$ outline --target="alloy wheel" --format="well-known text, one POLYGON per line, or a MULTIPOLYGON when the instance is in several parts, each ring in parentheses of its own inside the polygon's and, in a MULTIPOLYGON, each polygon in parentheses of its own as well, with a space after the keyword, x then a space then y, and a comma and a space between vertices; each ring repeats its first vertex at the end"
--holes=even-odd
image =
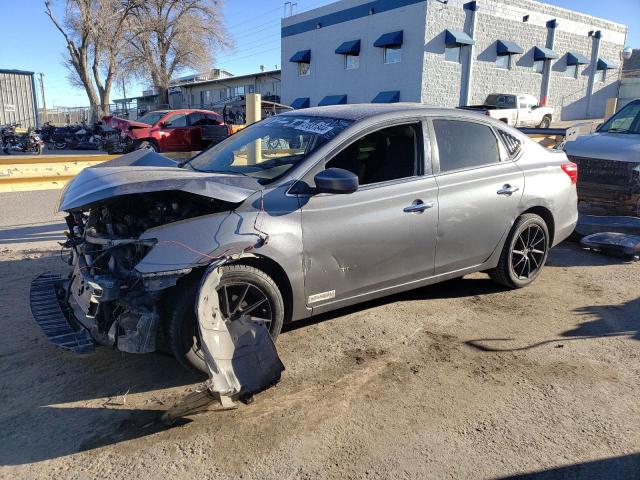
POLYGON ((547 239, 544 231, 538 224, 531 224, 521 231, 513 245, 511 256, 511 266, 514 276, 521 280, 532 278, 536 275, 544 263, 547 247, 547 239))
MULTIPOLYGON (((272 334, 271 328, 273 321, 273 311, 268 297, 264 291, 254 284, 246 282, 234 282, 220 285, 217 290, 221 312, 224 319, 234 321, 244 315, 248 315, 254 321, 264 323, 270 334, 272 334)), ((204 355, 201 348, 200 331, 196 326, 194 333, 193 340, 194 353, 199 357, 204 359, 204 355)))

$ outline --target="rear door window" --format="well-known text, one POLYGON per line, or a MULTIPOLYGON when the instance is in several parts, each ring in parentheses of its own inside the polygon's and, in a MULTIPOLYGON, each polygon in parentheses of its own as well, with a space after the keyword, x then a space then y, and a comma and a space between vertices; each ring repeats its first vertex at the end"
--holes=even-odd
POLYGON ((500 159, 498 141, 492 129, 484 124, 460 120, 433 119, 433 125, 439 157, 440 173, 483 166, 498 163, 500 159))

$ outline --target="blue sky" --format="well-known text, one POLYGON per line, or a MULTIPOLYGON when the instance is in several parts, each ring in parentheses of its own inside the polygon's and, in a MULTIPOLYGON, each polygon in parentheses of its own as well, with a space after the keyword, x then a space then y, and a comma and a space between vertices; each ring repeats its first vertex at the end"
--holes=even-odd
MULTIPOLYGON (((88 104, 84 91, 71 88, 66 79, 66 70, 61 64, 65 46, 64 41, 44 13, 44 0, 0 0, 0 11, 2 15, 2 40, 0 44, 0 68, 21 69, 45 73, 47 105, 83 106, 88 104)), ((234 51, 218 52, 216 66, 237 74, 244 74, 259 70, 260 64, 269 69, 280 67, 280 19, 283 13, 283 0, 226 0, 224 6, 225 21, 236 45, 234 51)), ((627 45, 640 49, 640 0, 549 0, 544 2, 629 25, 627 45)), ((334 0, 297 0, 299 12, 327 4, 334 0)), ((141 93, 142 84, 127 86, 127 96, 141 93)), ((62 18, 64 0, 54 0, 55 9, 62 18)), ((122 97, 118 86, 112 94, 112 98, 122 97)))

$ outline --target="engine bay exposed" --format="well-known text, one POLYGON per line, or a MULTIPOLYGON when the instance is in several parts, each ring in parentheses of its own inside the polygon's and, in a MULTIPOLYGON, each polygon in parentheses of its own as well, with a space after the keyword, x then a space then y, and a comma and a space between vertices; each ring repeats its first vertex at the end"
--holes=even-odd
POLYGON ((119 350, 135 353, 143 353, 156 350, 155 341, 159 320, 159 301, 162 291, 174 285, 180 277, 191 270, 175 272, 157 279, 143 277, 134 268, 155 244, 153 239, 139 240, 140 235, 148 229, 187 219, 232 209, 235 204, 182 192, 155 192, 141 195, 130 195, 118 197, 70 212, 66 219, 69 231, 62 250, 70 253, 66 257, 73 270, 64 293, 76 319, 86 328, 99 343, 110 346, 117 345, 119 350))

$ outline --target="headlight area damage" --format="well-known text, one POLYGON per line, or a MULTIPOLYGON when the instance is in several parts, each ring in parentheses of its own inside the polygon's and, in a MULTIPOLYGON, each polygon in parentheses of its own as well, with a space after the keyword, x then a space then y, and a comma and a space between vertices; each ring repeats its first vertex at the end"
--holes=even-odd
MULTIPOLYGON (((147 353, 157 350, 162 330, 160 326, 168 292, 180 288, 176 284, 184 277, 200 280, 196 313, 201 348, 210 378, 209 389, 228 399, 250 394, 277 382, 283 369, 268 331, 264 324, 244 315, 232 319, 221 316, 216 290, 220 267, 248 255, 268 241, 268 236, 259 226, 262 209, 241 208, 244 203, 261 205, 262 192, 255 180, 185 171, 174 167, 123 167, 122 156, 116 166, 103 166, 86 169, 72 181, 63 193, 60 205, 67 213, 67 239, 63 246, 63 256, 73 268, 67 279, 46 272, 33 281, 30 298, 32 313, 46 335, 54 344, 76 353, 89 353, 98 344, 131 353, 147 353)), ((139 161, 138 151, 130 155, 139 161)))
POLYGON ((225 202, 201 198, 180 192, 154 192, 140 195, 128 195, 98 204, 89 209, 72 211, 66 218, 69 233, 63 248, 70 252, 67 258, 73 270, 68 280, 58 282, 59 299, 67 310, 70 323, 76 323, 75 327, 86 329, 97 344, 115 347, 119 350, 131 353, 146 353, 155 351, 160 314, 160 298, 163 291, 175 285, 178 279, 192 271, 192 265, 165 271, 141 273, 134 267, 161 241, 156 238, 140 238, 142 233, 152 228, 213 213, 228 211, 232 205, 225 202))

